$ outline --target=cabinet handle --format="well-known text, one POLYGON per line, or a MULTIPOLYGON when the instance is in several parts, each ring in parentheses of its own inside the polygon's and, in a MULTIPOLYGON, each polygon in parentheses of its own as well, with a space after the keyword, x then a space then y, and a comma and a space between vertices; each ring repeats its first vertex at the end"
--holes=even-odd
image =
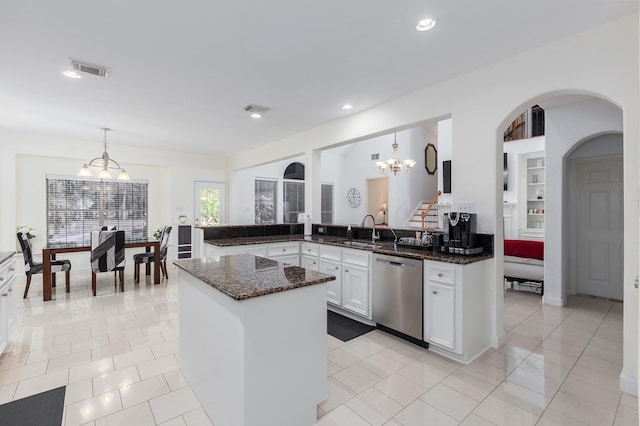
POLYGON ((432 294, 435 294, 433 295, 437 294, 437 290, 432 290, 432 294))
POLYGON ((9 272, 14 272, 15 271, 15 267, 14 269, 13 267, 9 269, 11 271, 9 272))
POLYGON ((8 291, 11 292, 12 292, 12 288, 9 288, 8 291))
POLYGON ((438 277, 442 277, 443 275, 442 271, 441 273, 440 271, 438 274, 438 277))
POLYGON ((343 272, 348 273, 349 273, 349 270, 347 269, 343 272))
POLYGON ((286 252, 286 249, 282 249, 283 252, 286 252))
POLYGON ((7 297, 8 295, 8 293, 4 293, 3 292, 2 297, 7 297))
POLYGON ((339 270, 339 267, 335 267, 335 270, 339 270))
POLYGON ((0 282, 4 281, 4 277, 0 277, 0 282))
POLYGON ((316 264, 315 260, 314 262, 312 262, 313 265, 317 265, 316 264))

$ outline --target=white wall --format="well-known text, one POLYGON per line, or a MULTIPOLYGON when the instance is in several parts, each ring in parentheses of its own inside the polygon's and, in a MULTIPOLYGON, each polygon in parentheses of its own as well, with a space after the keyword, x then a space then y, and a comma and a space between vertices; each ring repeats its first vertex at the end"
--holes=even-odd
POLYGON ((452 160, 452 173, 455 166, 452 157, 453 148, 452 145, 452 119, 449 119, 438 121, 438 137, 437 141, 438 157, 438 161, 437 180, 438 184, 437 189, 443 192, 439 198, 437 203, 447 204, 451 204, 453 192, 455 188, 451 186, 452 193, 444 193, 443 167, 442 165, 444 161, 452 160))
POLYGON ((637 197, 640 182, 638 172, 640 128, 637 118, 640 114, 638 14, 634 14, 524 53, 442 82, 345 118, 319 126, 231 158, 229 164, 231 169, 240 169, 303 151, 307 152, 342 143, 377 136, 395 128, 407 128, 427 120, 450 115, 452 119, 453 151, 454 166, 452 184, 455 191, 453 200, 475 200, 478 214, 478 231, 496 234, 496 249, 491 278, 494 283, 490 300, 492 343, 495 347, 504 341, 502 278, 503 274, 502 219, 503 202, 502 173, 503 132, 510 122, 524 109, 556 94, 574 93, 591 94, 610 100, 623 109, 624 118, 625 182, 625 304, 624 323, 625 331, 623 376, 637 383, 638 323, 638 301, 632 282, 638 272, 639 244, 637 197))
MULTIPOLYGON (((0 211, 0 249, 13 251, 16 247, 16 225, 29 225, 41 232, 34 245, 37 253, 45 241, 45 174, 76 175, 83 163, 101 154, 101 144, 33 134, 0 133, 2 148, 0 159, 0 197, 2 204, 0 211)), ((175 256, 178 218, 181 213, 187 215, 189 225, 193 220, 193 208, 194 180, 225 181, 226 162, 211 156, 135 148, 110 144, 108 148, 110 155, 126 168, 132 179, 149 179, 149 231, 151 235, 156 227, 169 224, 174 224, 169 255, 170 259, 175 256)), ((73 270, 89 270, 88 254, 64 256, 73 261, 73 270)))
POLYGON ((276 199, 276 219, 277 223, 283 223, 283 177, 286 167, 293 162, 299 162, 305 165, 304 156, 300 157, 295 157, 238 171, 232 173, 231 186, 231 192, 235 194, 242 194, 242 197, 231 197, 233 204, 230 215, 229 224, 241 225, 242 224, 255 224, 255 180, 261 178, 277 180, 276 199))
MULTIPOLYGON (((388 134, 322 152, 322 182, 334 182, 334 207, 335 215, 334 224, 359 224, 366 214, 378 215, 379 211, 368 211, 367 188, 367 179, 374 179, 382 177, 376 165, 376 160, 371 160, 371 154, 379 154, 379 162, 391 158, 394 134, 388 134), (347 206, 346 195, 348 189, 353 187, 359 189, 363 198, 360 206, 354 208, 347 206)), ((436 178, 427 174, 424 163, 424 150, 427 143, 424 129, 420 127, 396 132, 398 146, 398 156, 400 160, 411 159, 417 160, 414 169, 410 173, 388 174, 389 187, 387 223, 395 227, 402 226, 419 202, 433 196, 428 194, 428 187, 435 188, 436 178)))
POLYGON ((508 157, 508 190, 503 192, 503 198, 505 202, 512 203, 518 203, 518 178, 519 174, 518 165, 518 154, 543 151, 545 150, 545 139, 543 135, 539 137, 507 142, 504 145, 504 152, 506 152, 508 157))

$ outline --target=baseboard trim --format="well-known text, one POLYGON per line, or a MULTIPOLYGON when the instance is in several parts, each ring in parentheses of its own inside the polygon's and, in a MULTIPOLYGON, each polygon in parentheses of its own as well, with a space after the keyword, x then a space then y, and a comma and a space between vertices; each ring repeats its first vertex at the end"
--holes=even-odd
POLYGON ((497 349, 504 345, 506 342, 506 334, 503 330, 502 333, 498 335, 490 336, 490 346, 493 348, 497 349))
POLYGON ((545 296, 542 296, 542 304, 551 306, 562 307, 566 305, 566 298, 554 298, 547 295, 543 295, 545 296))
POLYGON ((620 389, 624 392, 630 394, 634 396, 638 396, 638 382, 636 378, 632 378, 628 377, 621 373, 620 378, 620 389))

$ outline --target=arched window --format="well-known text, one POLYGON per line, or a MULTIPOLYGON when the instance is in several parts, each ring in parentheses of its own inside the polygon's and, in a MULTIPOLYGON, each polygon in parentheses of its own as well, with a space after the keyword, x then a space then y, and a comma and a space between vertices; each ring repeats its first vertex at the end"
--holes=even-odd
POLYGON ((295 162, 290 164, 289 164, 285 170, 283 178, 286 180, 300 180, 305 181, 305 166, 301 163, 295 162))
POLYGON ((304 164, 295 162, 288 165, 285 170, 283 177, 283 223, 298 223, 298 213, 304 213, 305 209, 305 201, 304 164))

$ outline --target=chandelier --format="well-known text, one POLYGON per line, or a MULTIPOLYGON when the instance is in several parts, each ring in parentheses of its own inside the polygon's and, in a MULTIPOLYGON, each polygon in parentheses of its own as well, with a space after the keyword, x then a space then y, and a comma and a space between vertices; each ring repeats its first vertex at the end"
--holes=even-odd
POLYGON ((415 160, 409 159, 403 161, 399 160, 397 151, 399 146, 397 142, 396 133, 394 133, 394 142, 392 145, 393 151, 392 158, 385 161, 380 161, 376 162, 380 173, 386 175, 391 171, 395 176, 404 169, 405 173, 409 173, 413 168, 417 162, 415 160))
POLYGON ((91 167, 96 167, 100 168, 98 175, 99 178, 104 179, 111 179, 113 178, 110 170, 119 170, 117 180, 131 180, 125 169, 121 167, 118 162, 110 158, 107 149, 107 133, 110 129, 104 127, 100 129, 104 131, 104 151, 101 157, 97 157, 91 160, 88 164, 86 162, 78 173, 78 176, 94 176, 90 168, 91 167))

